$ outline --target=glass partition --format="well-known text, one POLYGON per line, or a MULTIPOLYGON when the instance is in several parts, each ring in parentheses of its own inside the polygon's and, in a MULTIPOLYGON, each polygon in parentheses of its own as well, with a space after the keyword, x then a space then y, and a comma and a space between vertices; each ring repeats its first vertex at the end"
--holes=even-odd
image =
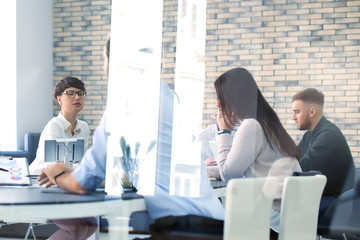
POLYGON ((110 133, 108 149, 106 189, 109 194, 120 194, 125 187, 129 192, 135 189, 144 190, 143 194, 153 194, 155 185, 156 145, 158 134, 160 75, 161 31, 162 1, 151 2, 147 1, 141 1, 142 8, 138 7, 139 2, 129 1, 115 1, 112 5, 112 22, 109 75, 109 84, 107 110, 107 128, 110 133), (145 16, 149 20, 143 23, 137 20, 145 16), (146 10, 153 9, 151 13, 146 10))
MULTIPOLYGON (((117 185, 121 185, 121 177, 116 177, 117 163, 129 156, 130 160, 137 156, 139 163, 138 176, 146 176, 144 181, 135 181, 140 192, 155 193, 158 185, 172 195, 201 196, 208 179, 203 166, 205 160, 217 154, 215 116, 217 98, 213 82, 223 73, 237 67, 245 68, 250 72, 264 98, 275 111, 286 131, 297 144, 304 133, 299 131, 292 117, 292 96, 308 87, 316 88, 326 95, 324 115, 342 130, 352 151, 354 159, 358 163, 357 139, 357 95, 353 93, 359 88, 358 79, 359 53, 357 35, 349 29, 358 28, 351 15, 357 12, 356 7, 347 9, 350 13, 346 16, 344 8, 339 8, 340 14, 319 14, 308 5, 296 0, 292 3, 261 1, 236 1, 186 0, 172 1, 159 1, 128 3, 124 1, 113 2, 111 59, 110 65, 108 110, 109 151, 107 176, 112 176, 112 180, 107 182, 107 189, 118 191, 117 185), (339 24, 338 21, 348 21, 348 24, 339 24)), ((331 11, 331 4, 318 2, 319 11, 331 11)), ((218 172, 217 166, 209 166, 206 170, 218 172)), ((338 5, 348 4, 345 0, 338 5)))
POLYGON ((150 3, 144 0, 136 3, 124 1, 113 2, 108 100, 107 109, 107 129, 110 134, 109 139, 107 170, 106 191, 110 194, 120 194, 124 191, 137 191, 142 194, 155 194, 158 188, 170 194, 184 196, 200 196, 208 190, 208 180, 205 168, 201 168, 201 144, 195 139, 202 128, 203 102, 205 78, 205 39, 206 1, 180 2, 174 6, 164 5, 162 1, 154 1, 150 3), (140 17, 147 21, 139 21, 140 17), (140 3, 143 8, 137 8, 140 3))

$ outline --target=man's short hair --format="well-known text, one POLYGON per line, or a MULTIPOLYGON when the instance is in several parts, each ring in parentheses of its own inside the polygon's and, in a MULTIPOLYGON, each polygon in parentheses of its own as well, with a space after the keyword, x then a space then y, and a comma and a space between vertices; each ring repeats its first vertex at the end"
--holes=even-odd
POLYGON ((308 88, 299 92, 293 96, 292 101, 300 100, 307 103, 314 103, 318 105, 323 106, 324 104, 324 94, 321 92, 314 88, 308 88))

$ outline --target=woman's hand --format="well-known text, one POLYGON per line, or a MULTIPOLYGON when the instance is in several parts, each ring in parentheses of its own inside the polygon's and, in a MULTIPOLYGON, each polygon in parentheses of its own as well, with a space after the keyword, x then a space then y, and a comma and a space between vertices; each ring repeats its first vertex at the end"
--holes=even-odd
POLYGON ((230 130, 234 129, 234 124, 231 123, 227 117, 223 115, 221 108, 218 108, 218 113, 215 115, 217 119, 217 123, 219 130, 223 130, 226 129, 230 130))
POLYGON ((217 164, 214 157, 210 157, 212 158, 209 158, 205 160, 205 165, 208 166, 216 166, 217 164))

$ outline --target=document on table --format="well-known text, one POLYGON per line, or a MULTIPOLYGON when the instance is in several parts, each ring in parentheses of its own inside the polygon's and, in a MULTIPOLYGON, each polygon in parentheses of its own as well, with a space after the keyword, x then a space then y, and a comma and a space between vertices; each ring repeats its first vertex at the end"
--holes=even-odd
POLYGON ((26 186, 31 185, 31 181, 29 177, 27 176, 29 175, 27 159, 25 158, 14 158, 11 160, 9 160, 9 157, 0 157, 0 186, 26 186))

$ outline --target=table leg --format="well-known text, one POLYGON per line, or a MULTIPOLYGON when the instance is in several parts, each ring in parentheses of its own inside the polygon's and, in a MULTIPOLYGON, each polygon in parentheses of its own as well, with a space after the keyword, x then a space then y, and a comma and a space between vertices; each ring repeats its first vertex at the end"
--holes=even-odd
POLYGON ((113 215, 111 216, 108 215, 107 220, 108 218, 109 226, 109 239, 112 240, 126 240, 128 239, 129 225, 129 219, 131 218, 123 216, 121 217, 113 215))
POLYGON ((106 217, 108 218, 109 226, 109 240, 128 240, 129 232, 129 225, 130 217, 133 212, 146 210, 145 199, 134 199, 132 200, 121 200, 107 201, 106 204, 107 211, 106 217))

